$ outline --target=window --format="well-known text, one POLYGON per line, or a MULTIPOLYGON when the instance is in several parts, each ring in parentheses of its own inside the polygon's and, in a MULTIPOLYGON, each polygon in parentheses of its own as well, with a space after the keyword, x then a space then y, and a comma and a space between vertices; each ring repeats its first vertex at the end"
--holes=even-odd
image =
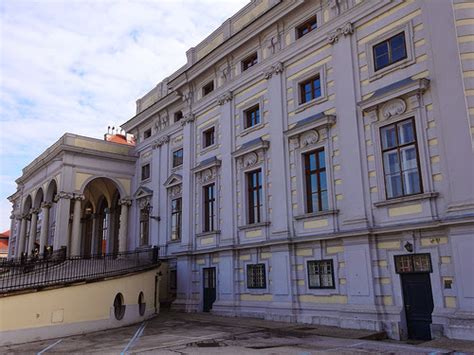
POLYGON ((405 273, 428 272, 432 272, 432 268, 430 254, 426 253, 427 254, 419 254, 399 255, 395 256, 395 265, 397 273, 405 273))
POLYGON ((118 293, 115 298, 114 301, 113 305, 114 309, 114 313, 115 317, 117 320, 121 320, 124 316, 126 307, 124 304, 124 299, 122 294, 120 293, 118 293))
POLYGON ((139 294, 138 301, 139 315, 142 316, 145 314, 146 306, 145 299, 144 301, 144 296, 143 292, 140 292, 139 294))
POLYGON ((182 111, 178 111, 174 113, 174 122, 176 122, 180 121, 183 117, 183 115, 182 111))
POLYGON ((170 280, 169 284, 170 290, 176 290, 177 286, 177 271, 175 270, 170 270, 170 280))
POLYGON ((142 181, 147 179, 150 178, 150 164, 146 164, 142 166, 141 171, 141 179, 142 181))
POLYGON ((203 96, 205 96, 212 92, 214 89, 214 82, 212 81, 203 86, 202 91, 203 96))
POLYGON ((321 149, 304 154, 305 183, 306 195, 306 208, 308 213, 323 211, 328 209, 328 196, 326 176, 325 155, 324 149, 321 149))
POLYGON ((150 137, 151 137, 152 133, 152 129, 150 128, 146 130, 145 130, 143 135, 144 139, 146 139, 150 137))
POLYGON ((177 167, 182 165, 183 163, 183 149, 180 149, 173 152, 173 167, 177 167))
POLYGON ((300 92, 300 104, 303 104, 321 96, 321 84, 320 75, 316 75, 316 76, 309 79, 299 84, 300 92))
POLYGON ((373 47, 373 54, 375 71, 379 70, 392 64, 407 58, 407 53, 405 39, 405 34, 406 33, 402 32, 378 44, 373 47))
POLYGON ((141 246, 145 245, 149 245, 149 218, 150 208, 151 207, 147 206, 140 210, 140 244, 141 246))
POLYGON ((245 118, 245 128, 249 128, 254 126, 260 123, 260 116, 259 105, 255 105, 244 112, 245 118))
POLYGON ((382 151, 386 193, 387 198, 392 198, 421 193, 422 188, 417 149, 414 119, 410 119, 398 122, 381 128, 381 133, 382 151))
POLYGON ((182 201, 181 197, 176 199, 172 200, 172 204, 171 209, 172 207, 171 224, 171 240, 173 241, 180 240, 181 238, 181 234, 182 212, 182 201))
POLYGON ((244 71, 257 64, 258 62, 258 58, 257 53, 254 53, 242 61, 242 71, 244 71))
POLYGON ((215 141, 215 127, 211 127, 203 132, 203 147, 206 148, 210 146, 214 145, 215 141))
POLYGON ((204 214, 203 232, 214 231, 215 208, 215 184, 211 184, 203 187, 204 201, 204 214))
POLYGON ((298 39, 304 36, 317 28, 317 23, 316 16, 313 17, 304 23, 297 27, 296 32, 297 30, 297 39, 298 39))
POLYGON ((257 223, 261 222, 261 215, 263 206, 262 191, 262 176, 261 169, 255 171, 247 173, 248 199, 248 223, 250 224, 257 223))
POLYGON ((252 289, 265 289, 266 287, 266 279, 265 266, 264 262, 259 264, 251 264, 247 265, 247 288, 252 289))
POLYGON ((308 276, 308 282, 309 288, 335 288, 334 281, 333 260, 314 260, 307 262, 308 276))

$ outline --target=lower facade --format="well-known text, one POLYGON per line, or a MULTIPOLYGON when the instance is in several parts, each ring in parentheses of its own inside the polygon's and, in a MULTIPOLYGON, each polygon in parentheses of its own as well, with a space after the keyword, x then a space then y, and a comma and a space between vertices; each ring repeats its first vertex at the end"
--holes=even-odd
POLYGON ((169 260, 170 272, 177 274, 176 285, 176 299, 171 306, 175 309, 190 312, 210 311, 218 315, 256 317, 270 320, 294 322, 383 331, 392 339, 429 339, 441 336, 452 338, 474 340, 474 287, 472 282, 474 238, 472 224, 453 227, 434 228, 421 231, 409 231, 341 237, 330 239, 261 242, 227 249, 202 251, 198 254, 181 255, 169 260))

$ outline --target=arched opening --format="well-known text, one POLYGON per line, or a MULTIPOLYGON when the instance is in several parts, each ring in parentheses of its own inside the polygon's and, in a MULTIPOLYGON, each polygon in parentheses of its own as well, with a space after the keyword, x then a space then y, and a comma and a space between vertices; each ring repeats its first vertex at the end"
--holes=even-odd
POLYGON ((47 188, 44 201, 48 203, 47 208, 49 208, 48 215, 48 219, 45 224, 47 226, 45 246, 47 248, 52 248, 54 241, 54 237, 56 226, 56 215, 57 205, 56 201, 57 189, 57 183, 53 178, 50 182, 47 188))
POLYGON ((86 185, 83 192, 85 199, 82 203, 82 213, 81 224, 82 234, 81 253, 85 256, 96 254, 115 253, 119 251, 120 214, 121 210, 119 202, 121 197, 120 190, 114 181, 108 178, 100 177, 92 180, 86 185))
POLYGON ((28 246, 27 241, 29 237, 30 226, 31 222, 31 211, 33 203, 31 195, 28 195, 23 204, 22 213, 23 216, 22 221, 20 233, 20 237, 18 243, 18 255, 20 255, 28 250, 28 246))

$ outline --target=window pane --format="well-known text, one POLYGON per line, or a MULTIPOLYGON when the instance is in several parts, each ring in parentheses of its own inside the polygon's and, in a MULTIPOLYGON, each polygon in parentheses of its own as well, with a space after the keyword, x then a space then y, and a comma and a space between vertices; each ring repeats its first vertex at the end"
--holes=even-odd
POLYGON ((388 53, 388 43, 386 42, 384 42, 375 46, 374 47, 374 53, 376 57, 381 57, 379 56, 387 55, 388 53))
POLYGON ((402 123, 398 125, 399 144, 401 145, 416 141, 415 140, 414 129, 412 120, 410 120, 402 123))
POLYGON ((392 56, 391 61, 392 63, 400 60, 405 58, 406 56, 405 38, 403 33, 402 33, 390 39, 391 52, 392 56))
POLYGON ((390 151, 383 154, 384 165, 385 173, 387 174, 391 174, 399 172, 400 169, 399 162, 398 152, 395 150, 394 151, 390 151))
POLYGON ((322 150, 318 152, 319 166, 319 168, 325 168, 325 152, 326 151, 322 150))
POLYGON ((328 210, 328 195, 327 191, 322 191, 321 194, 321 199, 322 209, 323 211, 328 210))
POLYGON ((382 145, 383 149, 386 149, 391 148, 396 146, 396 132, 395 127, 396 126, 393 125, 386 127, 385 126, 382 130, 382 145))
POLYGON ((312 153, 310 153, 309 155, 308 153, 309 166, 309 170, 313 171, 316 170, 316 155, 312 153))
POLYGON ((326 176, 326 172, 324 171, 320 173, 320 189, 323 190, 327 190, 326 176))
POLYGON ((319 210, 319 198, 317 193, 313 193, 311 197, 312 199, 312 211, 308 211, 311 212, 315 212, 319 210))
POLYGON ((386 183, 387 197, 390 198, 401 196, 403 194, 402 192, 401 179, 400 174, 396 174, 394 175, 387 175, 386 178, 386 183))
POLYGON ((420 193, 421 192, 421 188, 419 178, 419 173, 417 169, 406 171, 403 174, 405 193, 405 195, 420 193))
POLYGON ((417 157, 416 148, 413 146, 410 146, 400 149, 402 170, 415 169, 417 168, 417 157))

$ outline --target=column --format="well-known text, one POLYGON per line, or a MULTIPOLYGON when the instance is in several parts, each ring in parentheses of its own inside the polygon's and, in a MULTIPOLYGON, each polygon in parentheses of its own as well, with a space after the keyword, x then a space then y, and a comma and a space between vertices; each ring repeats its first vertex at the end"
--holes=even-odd
POLYGON ((61 191, 56 195, 55 200, 57 203, 56 207, 55 220, 55 229, 54 234, 53 249, 56 250, 60 249, 61 246, 68 246, 69 238, 69 229, 70 207, 70 201, 73 197, 72 193, 61 191))
POLYGON ((120 220, 119 231, 119 252, 123 252, 127 251, 127 245, 128 223, 128 211, 129 207, 131 204, 131 200, 129 199, 122 199, 118 202, 121 206, 120 220))
POLYGON ((270 121, 270 129, 271 143, 269 152, 271 160, 270 168, 271 170, 271 191, 272 201, 271 206, 272 210, 271 227, 271 232, 273 236, 288 237, 288 192, 286 168, 287 164, 287 146, 283 132, 286 130, 286 120, 284 119, 282 102, 281 98, 285 96, 282 82, 284 79, 281 74, 284 70, 283 63, 276 63, 270 68, 266 70, 265 75, 268 81, 268 90, 269 102, 268 106, 270 121))
MULTIPOLYGON (((162 248, 166 248, 168 237, 169 223, 170 219, 168 215, 167 205, 168 201, 167 189, 164 185, 168 177, 169 141, 169 137, 165 136, 158 142, 159 152, 159 160, 160 164, 159 173, 159 183, 154 192, 154 196, 157 195, 158 200, 156 206, 153 201, 154 209, 150 211, 150 214, 160 216, 159 228, 158 245, 162 248)), ((149 244, 152 245, 151 240, 151 236, 149 236, 149 244)))
POLYGON ((363 166, 361 162, 365 159, 361 153, 359 137, 358 109, 356 105, 358 99, 356 94, 354 81, 356 77, 354 67, 357 62, 354 57, 356 52, 352 43, 352 23, 348 23, 329 36, 328 41, 333 44, 333 55, 334 79, 336 91, 336 104, 338 124, 337 125, 342 166, 341 172, 343 183, 344 198, 345 202, 341 211, 342 223, 348 226, 347 228, 365 228, 367 224, 367 219, 364 195, 365 187, 363 180, 363 166))
POLYGON ((20 257, 21 255, 24 251, 25 245, 26 233, 27 215, 25 214, 20 217, 21 222, 19 234, 17 251, 16 250, 15 256, 20 257))
POLYGON ((73 198, 74 202, 73 217, 72 229, 71 242, 71 251, 70 256, 80 256, 81 238, 81 202, 85 199, 83 195, 75 194, 73 198))
POLYGON ((42 212, 42 220, 40 236, 40 245, 39 252, 40 254, 44 254, 44 250, 46 246, 47 242, 47 239, 49 231, 49 212, 52 205, 52 203, 50 202, 44 202, 41 204, 42 212))
POLYGON ((233 158, 231 154, 233 145, 233 129, 234 121, 232 111, 232 106, 233 94, 228 92, 218 98, 217 102, 221 107, 220 127, 222 137, 220 141, 222 149, 221 176, 220 183, 217 189, 221 195, 221 200, 225 202, 220 206, 222 212, 220 216, 222 220, 222 224, 218 224, 221 231, 220 245, 232 244, 234 235, 234 217, 236 214, 234 210, 235 206, 233 200, 233 188, 235 185, 235 178, 233 172, 233 158))
POLYGON ((193 159, 192 159, 194 152, 193 148, 194 136, 193 124, 194 120, 194 114, 188 113, 183 120, 183 165, 182 170, 183 174, 182 185, 182 228, 181 245, 185 250, 192 246, 192 240, 191 238, 193 222, 192 209, 193 194, 192 177, 191 173, 193 159))
POLYGON ((34 248, 36 238, 37 230, 37 221, 38 217, 39 209, 32 209, 31 212, 31 220, 29 237, 28 242, 28 246, 27 251, 28 255, 31 255, 34 248))
POLYGON ((95 255, 100 253, 101 251, 98 250, 98 246, 99 242, 97 239, 97 223, 98 217, 97 213, 95 213, 91 215, 92 221, 92 227, 91 246, 91 251, 92 255, 95 255))

